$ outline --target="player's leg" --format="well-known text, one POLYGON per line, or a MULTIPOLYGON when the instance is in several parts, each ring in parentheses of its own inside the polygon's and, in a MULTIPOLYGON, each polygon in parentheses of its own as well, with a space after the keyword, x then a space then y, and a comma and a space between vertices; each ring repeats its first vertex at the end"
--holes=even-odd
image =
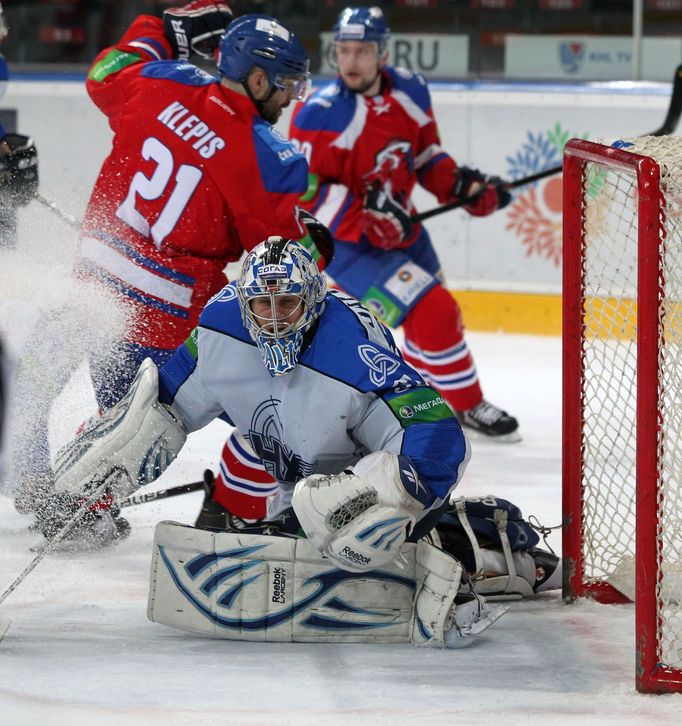
POLYGON ((8 441, 7 474, 5 484, 7 494, 13 497, 17 511, 23 514, 33 514, 38 503, 50 489, 52 481, 50 464, 49 429, 49 417, 52 406, 85 356, 85 350, 67 338, 73 314, 72 309, 68 305, 60 308, 44 310, 40 315, 34 329, 41 332, 30 337, 18 357, 14 380, 14 391, 9 412, 10 427, 8 441))
POLYGON ((17 211, 15 207, 11 207, 0 204, 0 248, 15 248, 17 240, 17 211))
POLYGON ((278 483, 265 469, 262 462, 239 432, 235 429, 229 434, 222 451, 218 474, 213 490, 208 493, 195 524, 195 527, 213 529, 230 529, 230 515, 249 522, 266 518, 267 498, 277 493, 278 483))
POLYGON ((424 230, 416 242, 409 247, 388 252, 374 248, 365 243, 354 244, 337 241, 335 257, 329 268, 329 273, 340 287, 360 300, 392 328, 403 324, 405 335, 405 357, 443 396, 457 413, 464 426, 499 440, 519 440, 516 419, 484 399, 474 361, 465 339, 461 312, 456 301, 442 284, 438 260, 428 235, 424 230))

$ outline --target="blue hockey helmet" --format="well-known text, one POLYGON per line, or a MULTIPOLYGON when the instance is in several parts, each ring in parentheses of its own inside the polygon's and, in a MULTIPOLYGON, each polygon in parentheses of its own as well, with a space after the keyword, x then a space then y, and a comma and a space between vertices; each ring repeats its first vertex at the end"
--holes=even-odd
POLYGON ((257 14, 250 14, 239 17, 231 22, 220 42, 217 69, 222 75, 231 80, 244 83, 253 67, 256 66, 266 71, 270 85, 281 90, 293 89, 294 99, 303 99, 307 92, 309 80, 309 59, 299 39, 275 19, 269 16, 257 14))
POLYGON ((266 367, 272 376, 288 373, 296 366, 303 342, 303 337, 323 311, 325 304, 326 280, 309 251, 298 242, 278 236, 273 236, 256 246, 247 256, 242 266, 240 276, 236 284, 243 322, 251 337, 257 344, 266 367), (264 304, 259 307, 254 306, 257 299, 264 304))
POLYGON ((334 41, 364 41, 377 42, 380 55, 386 49, 390 33, 382 8, 375 6, 373 7, 347 7, 339 15, 333 29, 333 35, 334 41))

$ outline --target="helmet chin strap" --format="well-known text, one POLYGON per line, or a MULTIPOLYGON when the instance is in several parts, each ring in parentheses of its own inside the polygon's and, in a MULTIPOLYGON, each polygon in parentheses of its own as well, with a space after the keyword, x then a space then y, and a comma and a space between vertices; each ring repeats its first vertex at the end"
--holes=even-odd
POLYGON ((277 90, 276 86, 268 81, 269 87, 269 91, 264 99, 259 100, 255 97, 248 84, 248 78, 242 81, 241 84, 247 95, 253 103, 258 111, 259 115, 263 117, 264 104, 267 103, 277 90))

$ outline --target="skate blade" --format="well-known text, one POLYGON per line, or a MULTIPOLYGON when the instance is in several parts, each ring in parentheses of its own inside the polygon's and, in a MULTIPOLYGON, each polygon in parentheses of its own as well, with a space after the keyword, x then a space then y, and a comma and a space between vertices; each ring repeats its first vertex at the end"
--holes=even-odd
POLYGON ((503 435, 495 436, 489 435, 468 426, 463 426, 463 429, 468 439, 472 441, 483 441, 491 443, 511 444, 521 442, 523 439, 518 430, 503 435))
POLYGON ((509 610, 508 606, 487 606, 484 615, 478 620, 470 625, 460 628, 459 630, 455 627, 451 628, 445 635, 445 643, 447 648, 452 649, 467 647, 474 641, 475 637, 492 625, 509 610))

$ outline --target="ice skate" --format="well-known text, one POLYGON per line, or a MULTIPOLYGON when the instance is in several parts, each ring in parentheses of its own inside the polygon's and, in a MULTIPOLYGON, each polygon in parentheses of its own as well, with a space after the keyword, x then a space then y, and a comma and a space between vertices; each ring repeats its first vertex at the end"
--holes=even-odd
POLYGON ((483 399, 479 404, 466 411, 458 411, 457 414, 461 424, 468 431, 474 431, 483 438, 506 443, 515 443, 521 441, 521 437, 518 431, 518 420, 504 411, 483 399))

